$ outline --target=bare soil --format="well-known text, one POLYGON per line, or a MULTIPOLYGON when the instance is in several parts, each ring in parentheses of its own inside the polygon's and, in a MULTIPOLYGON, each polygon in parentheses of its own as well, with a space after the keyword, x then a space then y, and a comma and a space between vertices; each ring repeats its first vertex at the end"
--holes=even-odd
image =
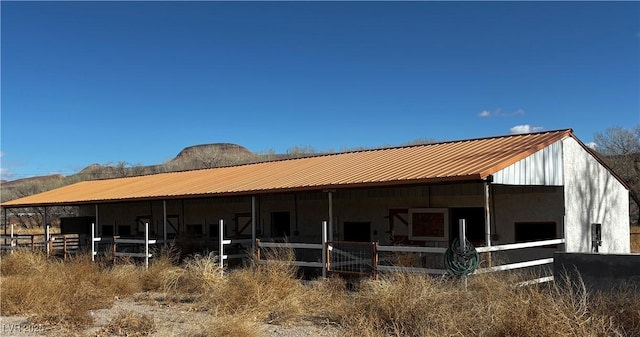
MULTIPOLYGON (((0 316, 0 336, 6 337, 63 336, 99 337, 114 336, 141 336, 138 334, 122 331, 114 333, 109 331, 108 327, 112 319, 122 312, 131 312, 145 315, 153 320, 156 329, 150 336, 186 336, 195 335, 205 322, 217 319, 211 313, 194 310, 192 303, 178 303, 170 301, 165 301, 162 293, 142 293, 131 298, 117 299, 111 308, 95 310, 86 313, 93 318, 93 323, 83 330, 73 331, 58 326, 46 326, 31 322, 28 317, 12 316, 0 316)), ((260 324, 261 337, 336 337, 341 335, 339 327, 321 322, 302 321, 291 325, 260 324)))

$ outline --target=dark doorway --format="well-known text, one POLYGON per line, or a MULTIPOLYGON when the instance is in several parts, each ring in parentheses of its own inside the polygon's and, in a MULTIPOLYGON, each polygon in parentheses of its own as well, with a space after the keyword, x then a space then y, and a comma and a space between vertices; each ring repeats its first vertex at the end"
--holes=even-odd
POLYGON ((370 222, 344 222, 344 240, 346 241, 367 242, 371 242, 371 237, 370 228, 371 230, 370 222))
POLYGON ((272 236, 275 237, 290 237, 290 212, 279 211, 281 212, 271 212, 272 236))
POLYGON ((518 243, 536 241, 549 240, 557 238, 556 229, 556 222, 519 222, 515 224, 515 242, 518 243))
POLYGON ((459 219, 466 219, 466 236, 469 241, 475 245, 483 244, 485 240, 485 212, 483 207, 467 207, 465 208, 450 208, 450 237, 449 239, 450 243, 459 236, 459 219))

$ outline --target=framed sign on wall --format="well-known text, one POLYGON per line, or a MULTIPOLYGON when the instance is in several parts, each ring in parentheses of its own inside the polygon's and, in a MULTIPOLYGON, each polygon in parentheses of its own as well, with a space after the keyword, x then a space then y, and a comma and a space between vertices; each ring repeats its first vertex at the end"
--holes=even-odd
POLYGON ((449 237, 449 233, 448 208, 415 208, 413 209, 409 209, 409 239, 414 240, 437 241, 448 241, 449 237))

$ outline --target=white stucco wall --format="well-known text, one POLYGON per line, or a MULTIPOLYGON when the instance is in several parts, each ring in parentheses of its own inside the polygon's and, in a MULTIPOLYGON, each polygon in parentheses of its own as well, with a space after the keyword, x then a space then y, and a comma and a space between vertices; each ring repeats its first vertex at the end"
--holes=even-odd
POLYGON ((629 193, 623 185, 602 165, 592 156, 574 139, 570 137, 563 140, 563 153, 565 197, 565 210, 566 250, 570 252, 591 252, 591 223, 602 223, 602 245, 598 251, 604 253, 629 253, 630 249, 629 218, 629 193))

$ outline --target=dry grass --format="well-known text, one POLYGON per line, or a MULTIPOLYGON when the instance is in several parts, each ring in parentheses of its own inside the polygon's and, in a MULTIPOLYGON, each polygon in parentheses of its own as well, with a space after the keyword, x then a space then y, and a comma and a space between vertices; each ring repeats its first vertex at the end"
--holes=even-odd
MULTIPOLYGON (((417 275, 394 274, 377 281, 366 281, 345 305, 342 311, 335 312, 332 318, 345 327, 349 336, 555 336, 636 336, 637 330, 630 334, 624 325, 609 313, 610 307, 621 304, 614 301, 597 314, 593 314, 594 306, 603 304, 589 299, 583 287, 556 287, 512 287, 510 282, 490 276, 471 277, 467 288, 450 282, 417 275)), ((630 309, 629 315, 640 314, 637 309, 630 309)))
POLYGON ((29 315, 33 321, 41 324, 58 325, 70 327, 88 325, 93 319, 86 313, 90 310, 110 307, 116 298, 129 296, 156 286, 151 280, 157 279, 159 274, 169 269, 163 259, 158 260, 161 268, 145 270, 141 267, 130 264, 107 266, 92 262, 89 255, 76 256, 69 261, 48 258, 42 253, 34 253, 26 251, 17 251, 12 254, 2 256, 0 263, 0 288, 2 292, 0 302, 1 315, 29 315))
MULTIPOLYGON (((296 277, 296 268, 287 263, 271 262, 265 266, 254 261, 247 267, 229 272, 223 277, 215 259, 197 256, 188 260, 182 269, 166 275, 165 282, 165 291, 170 294, 176 294, 183 300, 187 299, 197 301, 197 307, 215 314, 226 315, 243 315, 262 322, 282 324, 293 322, 304 316, 305 299, 304 288, 302 284, 296 277)), ((271 256, 272 260, 291 261, 293 256, 291 251, 281 251, 275 256, 271 256)))
POLYGON ((21 314, 33 316, 38 323, 57 325, 84 325, 92 320, 87 314, 88 310, 109 306, 113 302, 114 291, 104 291, 110 289, 109 280, 100 271, 98 266, 86 258, 78 258, 66 263, 54 260, 49 260, 40 254, 35 254, 27 252, 17 252, 2 258, 2 263, 0 268, 2 272, 1 284, 2 290, 1 307, 3 315, 21 314), (23 266, 22 261, 29 261, 23 266))
POLYGON ((261 331, 257 323, 251 320, 246 319, 246 317, 242 315, 224 315, 206 322, 188 336, 191 337, 260 337, 261 331))
MULTIPOLYGON (((29 253, 17 253, 3 258, 0 264, 2 315, 31 315, 37 323, 62 324, 69 326, 82 326, 91 321, 86 311, 110 306, 116 297, 125 297, 147 290, 163 290, 167 299, 193 302, 193 307, 211 314, 211 321, 203 323, 191 336, 256 336, 260 334, 258 323, 294 324, 302 320, 328 323, 341 326, 346 336, 570 336, 640 336, 640 291, 631 288, 605 294, 588 294, 581 283, 522 287, 510 286, 519 280, 518 276, 504 276, 482 275, 470 277, 466 286, 457 281, 410 274, 389 274, 378 280, 363 280, 353 288, 347 288, 343 279, 333 278, 303 283, 296 278, 296 269, 286 263, 252 264, 244 268, 230 271, 223 278, 215 260, 205 256, 194 256, 178 268, 169 255, 162 257, 147 270, 131 264, 104 266, 93 263, 86 257, 79 257, 65 263, 29 253)), ((143 325, 144 317, 125 312, 111 322, 112 333, 131 335, 150 333, 154 327, 143 325)), ((292 260, 291 252, 275 252, 279 260, 292 260)))
POLYGON ((148 315, 136 313, 131 311, 120 311, 118 315, 111 319, 105 330, 111 336, 125 336, 129 337, 150 336, 156 331, 154 319, 148 315))

